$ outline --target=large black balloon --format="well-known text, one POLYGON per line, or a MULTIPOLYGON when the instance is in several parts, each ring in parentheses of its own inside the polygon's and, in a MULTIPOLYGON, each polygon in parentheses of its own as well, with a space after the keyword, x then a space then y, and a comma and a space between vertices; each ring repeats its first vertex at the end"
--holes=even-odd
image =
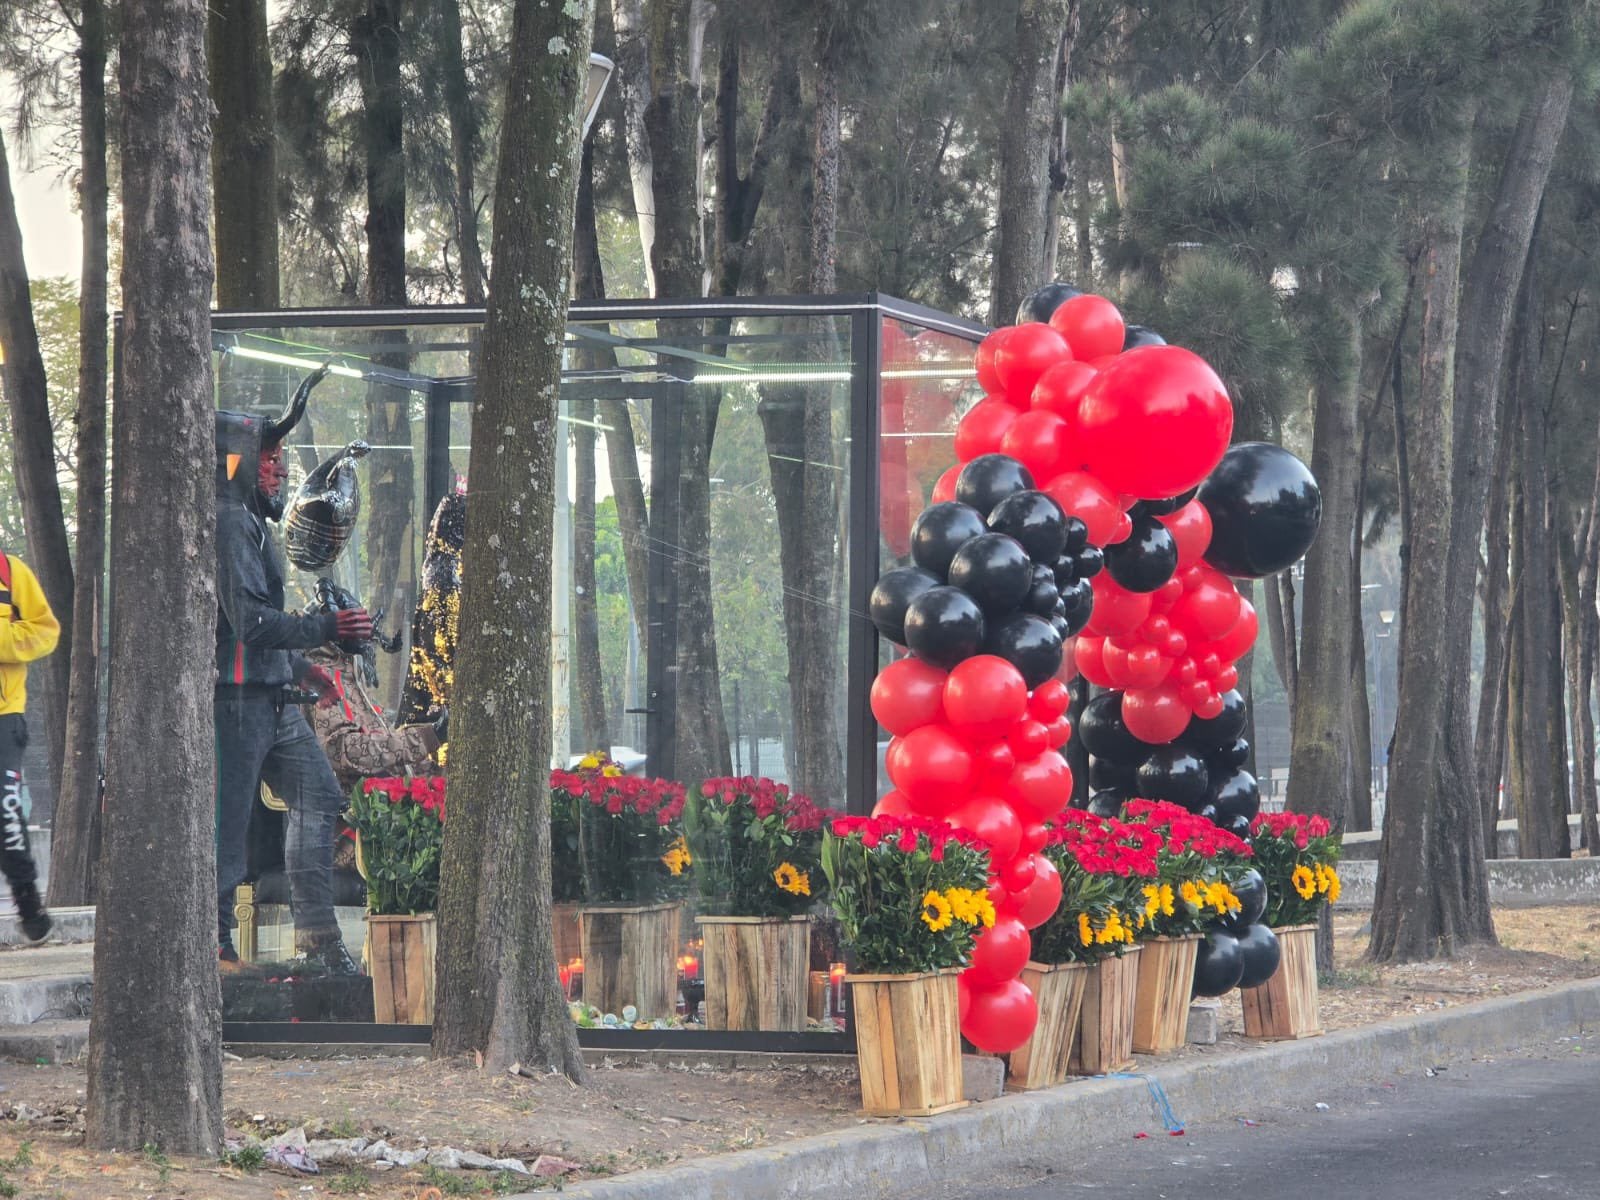
POLYGON ((1062 282, 1053 282, 1038 289, 1022 300, 1017 311, 1015 323, 1020 325, 1031 322, 1047 323, 1056 310, 1068 300, 1083 294, 1081 290, 1062 282))
POLYGON ((1223 815, 1219 813, 1219 818, 1215 823, 1228 832, 1248 843, 1251 835, 1251 819, 1238 814, 1229 819, 1220 819, 1223 815))
POLYGON ((1165 339, 1154 331, 1141 325, 1131 324, 1125 326, 1124 351, 1144 346, 1163 345, 1167 344, 1165 339))
POLYGON ((1237 985, 1241 988, 1257 987, 1269 981, 1277 971, 1281 961, 1281 947, 1275 933, 1266 925, 1257 923, 1247 927, 1237 939, 1242 965, 1241 975, 1237 985))
POLYGON ((1191 717, 1184 731, 1177 740, 1183 744, 1207 753, 1228 746, 1241 736, 1246 723, 1246 707, 1241 694, 1235 689, 1222 694, 1223 707, 1217 716, 1210 718, 1191 717))
POLYGON ((912 557, 918 565, 944 579, 956 552, 967 542, 987 532, 982 515, 969 505, 952 501, 931 505, 918 516, 913 526, 911 541, 912 557))
POLYGON ((1197 495, 1198 486, 1173 497, 1155 500, 1139 500, 1127 510, 1129 517, 1135 519, 1140 516, 1154 516, 1169 515, 1183 507, 1197 495))
POLYGON ((905 616, 905 644, 917 657, 946 671, 979 651, 986 632, 985 620, 977 603, 964 591, 957 587, 937 586, 923 593, 911 602, 905 616))
POLYGON ((955 492, 956 500, 972 507, 986 518, 1003 500, 1019 492, 1035 490, 1035 483, 1031 474, 1020 461, 1002 454, 986 454, 973 459, 964 466, 957 478, 955 492))
POLYGON ((1258 784, 1254 776, 1242 769, 1236 769, 1230 772, 1215 774, 1207 799, 1217 810, 1216 824, 1227 827, 1239 816, 1252 821, 1260 811, 1261 801, 1258 784))
POLYGON ((1305 554, 1316 536, 1321 514, 1321 496, 1317 483, 1306 465, 1289 452, 1271 443, 1249 442, 1231 446, 1197 493, 1212 518, 1213 535, 1204 560, 1229 577, 1261 578, 1288 568, 1305 554))
POLYGON ((1115 790, 1131 796, 1137 794, 1137 770, 1134 765, 1123 761, 1090 755, 1088 759, 1087 782, 1092 790, 1115 790))
POLYGON ((943 582, 940 576, 918 567, 894 569, 884 573, 875 584, 870 600, 870 616, 880 635, 899 645, 905 645, 904 621, 907 609, 911 602, 925 592, 943 582))
POLYGON ((991 624, 983 645, 984 652, 996 655, 1010 662, 1022 675, 1026 686, 1031 690, 1054 676, 1060 668, 1063 652, 1062 638, 1048 620, 1030 614, 1018 613, 991 624))
POLYGON ((968 592, 988 617, 1001 617, 1015 611, 1029 591, 1033 581, 1033 564, 1020 543, 1005 534, 987 533, 967 541, 958 549, 951 562, 947 576, 949 583, 968 592))
POLYGON ((1222 996, 1238 985, 1244 966, 1238 940, 1225 932, 1215 929, 1205 933, 1198 945, 1192 995, 1199 997, 1222 996))
POLYGON ((1089 754, 1135 767, 1148 753, 1151 747, 1135 738, 1122 719, 1121 710, 1122 691, 1113 690, 1096 697, 1086 705, 1077 723, 1077 736, 1089 754))
POLYGON ((1107 547, 1104 552, 1105 566, 1112 578, 1125 590, 1135 593, 1153 592, 1171 579, 1176 569, 1178 556, 1175 540, 1165 526, 1153 517, 1142 517, 1133 521, 1133 532, 1123 541, 1107 547))
POLYGON ((1206 797, 1209 778, 1205 763, 1189 749, 1173 745, 1165 745, 1152 748, 1137 769, 1137 794, 1144 798, 1169 801, 1187 808, 1197 808, 1206 797))
POLYGON ((1073 635, 1082 630, 1086 625, 1092 613, 1094 598, 1092 588, 1086 580, 1076 580, 1067 586, 1059 589, 1059 598, 1064 610, 1063 616, 1073 635))
POLYGON ((1125 793, 1114 790, 1102 790, 1091 796, 1086 809, 1095 816, 1113 818, 1120 816, 1127 797, 1125 793))
POLYGON ((1209 767, 1215 772, 1242 767, 1249 761, 1250 743, 1242 737, 1216 750, 1209 752, 1206 756, 1209 767))
POLYGON ((1043 491, 1030 490, 1015 493, 1000 501, 988 515, 988 525, 991 530, 1011 536, 1021 544, 1034 562, 1053 565, 1065 548, 1067 537, 1066 515, 1059 504, 1043 491))
POLYGON ((1260 872, 1252 866, 1237 879, 1230 881, 1230 888, 1243 905, 1237 916, 1242 926, 1258 922, 1264 913, 1268 899, 1267 885, 1260 872))
POLYGON ((1030 587, 1021 604, 1023 610, 1042 617, 1049 618, 1058 616, 1065 618, 1065 613, 1060 603, 1060 594, 1051 568, 1037 563, 1033 568, 1030 587))

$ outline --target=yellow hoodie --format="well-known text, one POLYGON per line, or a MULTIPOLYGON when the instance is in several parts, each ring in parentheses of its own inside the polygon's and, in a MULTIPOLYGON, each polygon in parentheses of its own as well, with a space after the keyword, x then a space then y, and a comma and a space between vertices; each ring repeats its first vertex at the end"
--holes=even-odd
POLYGON ((17 558, 9 557, 9 597, 4 583, 0 583, 0 716, 24 712, 25 707, 27 663, 48 655, 57 645, 60 627, 33 572, 17 558))

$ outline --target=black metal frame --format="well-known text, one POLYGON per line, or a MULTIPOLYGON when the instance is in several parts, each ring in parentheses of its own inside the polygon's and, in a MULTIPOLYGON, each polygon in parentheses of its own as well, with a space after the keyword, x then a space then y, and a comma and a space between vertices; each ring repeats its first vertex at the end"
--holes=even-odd
MULTIPOLYGON (((693 1031, 578 1028, 580 1048, 623 1051, 683 1051, 686 1055, 704 1051, 852 1055, 856 1049, 853 1027, 840 1034, 774 1031, 693 1031)), ((221 1036, 225 1044, 427 1046, 431 1043, 432 1025, 347 1022, 224 1021, 221 1036)))

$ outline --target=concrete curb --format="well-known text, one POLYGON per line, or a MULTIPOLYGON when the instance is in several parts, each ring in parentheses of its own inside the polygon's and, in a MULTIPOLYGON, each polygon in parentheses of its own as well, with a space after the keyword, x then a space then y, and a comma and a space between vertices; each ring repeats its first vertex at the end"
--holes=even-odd
MULTIPOLYGON (((1146 1079, 1160 1083, 1179 1118, 1246 1116, 1315 1100, 1319 1093, 1401 1072, 1470 1059, 1600 1024, 1600 979, 1587 979, 1542 991, 1501 998, 1301 1041, 1261 1045, 1236 1054, 1157 1066, 1151 1059, 1143 1078, 1098 1078, 1040 1092, 1012 1095, 935 1118, 869 1124, 767 1148, 715 1156, 674 1167, 572 1185, 565 1193, 592 1200, 796 1200, 803 1197, 849 1195, 858 1200, 931 1188, 970 1173, 973 1162, 1022 1157, 1144 1130, 1158 1135, 1164 1130, 1146 1079)), ((510 1200, 536 1200, 549 1193, 523 1193, 510 1200)))

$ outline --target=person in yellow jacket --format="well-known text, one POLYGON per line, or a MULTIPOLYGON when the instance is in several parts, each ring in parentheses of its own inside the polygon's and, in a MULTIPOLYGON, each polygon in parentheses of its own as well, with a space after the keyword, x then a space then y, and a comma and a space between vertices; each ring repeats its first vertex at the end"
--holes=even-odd
POLYGON ((37 868, 30 851, 22 794, 23 782, 22 755, 28 741, 25 717, 27 664, 50 654, 58 643, 60 627, 33 572, 21 561, 0 551, 0 866, 13 894, 22 930, 29 941, 38 942, 47 937, 53 924, 37 888, 37 868))

